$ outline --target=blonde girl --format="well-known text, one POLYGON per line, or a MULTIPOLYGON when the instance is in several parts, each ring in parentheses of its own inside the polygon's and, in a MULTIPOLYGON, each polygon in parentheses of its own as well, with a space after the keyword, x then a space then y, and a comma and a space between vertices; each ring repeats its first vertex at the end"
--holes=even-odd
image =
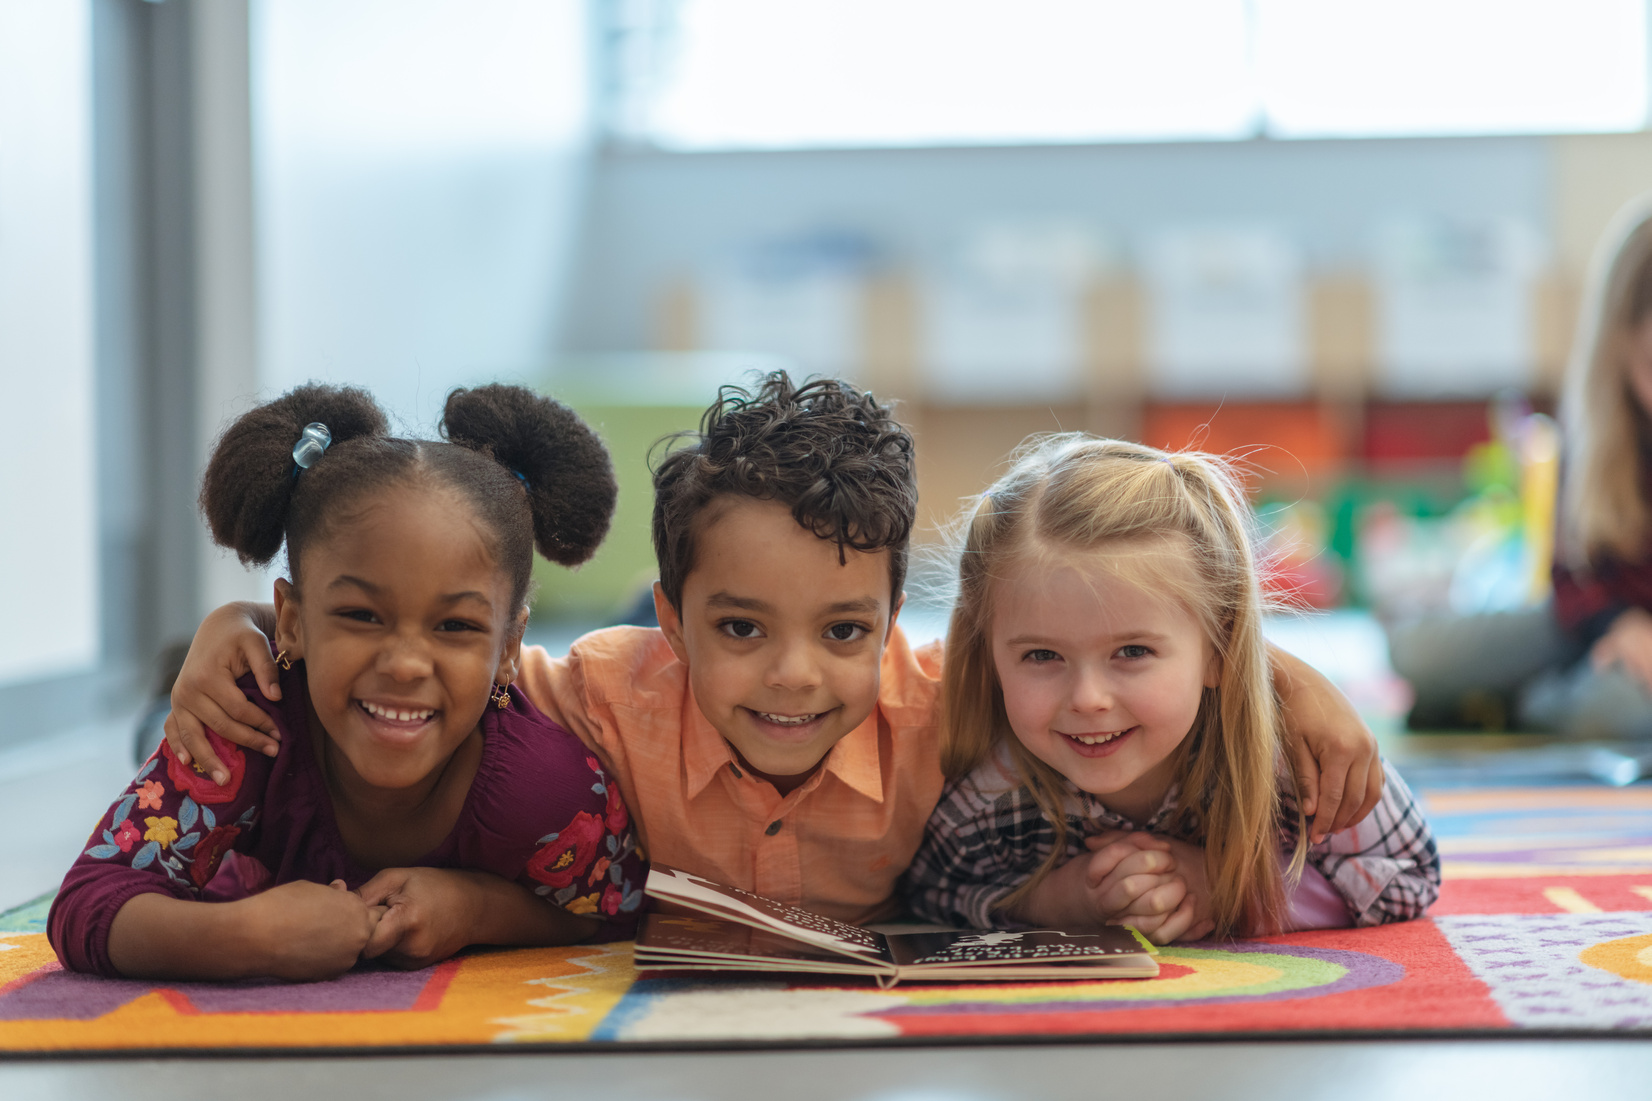
POLYGON ((1257 562, 1242 488, 1215 458, 1072 434, 1036 439, 968 512, 960 535, 958 592, 943 664, 943 767, 950 782, 908 876, 910 903, 925 918, 971 926, 1132 924, 1160 942, 1298 928, 1374 924, 1418 916, 1438 893, 1438 859, 1426 824, 1403 782, 1390 771, 1378 809, 1356 827, 1310 846, 1284 756, 1265 640, 1257 562))

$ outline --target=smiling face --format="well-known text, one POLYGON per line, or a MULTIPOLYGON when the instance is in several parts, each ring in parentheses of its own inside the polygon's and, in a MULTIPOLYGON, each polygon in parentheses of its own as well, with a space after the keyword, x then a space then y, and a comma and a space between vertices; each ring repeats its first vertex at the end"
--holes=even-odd
POLYGON ((511 606, 510 578, 494 564, 488 541, 469 507, 456 495, 398 486, 375 495, 355 515, 340 519, 333 531, 305 547, 301 568, 302 595, 286 582, 277 582, 277 645, 304 659, 311 706, 329 740, 363 782, 377 788, 406 789, 434 776, 477 726, 494 684, 513 679, 526 614, 511 606))
POLYGON ((801 528, 783 503, 728 497, 705 508, 696 540, 694 565, 684 580, 681 609, 674 609, 655 586, 661 625, 676 655, 688 666, 690 683, 700 710, 753 772, 785 791, 797 785, 821 762, 833 745, 867 718, 877 701, 881 654, 899 606, 891 607, 889 552, 846 551, 840 564, 838 545, 801 528))
POLYGON ((1163 569, 1192 570, 1184 552, 1123 544, 1110 548, 1123 570, 1104 568, 1102 559, 1059 555, 1036 558, 995 585, 990 644, 1010 726, 1022 746, 1087 792, 1103 797, 1109 807, 1141 823, 1158 807, 1172 777, 1175 752, 1192 730, 1204 688, 1216 686, 1219 667, 1201 624, 1184 606, 1136 581, 1163 569))

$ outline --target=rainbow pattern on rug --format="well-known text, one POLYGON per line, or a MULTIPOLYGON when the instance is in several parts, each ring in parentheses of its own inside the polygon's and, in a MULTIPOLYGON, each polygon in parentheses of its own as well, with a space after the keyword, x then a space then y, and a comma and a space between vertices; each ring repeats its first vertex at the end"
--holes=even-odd
POLYGON ((44 901, 0 915, 0 1050, 13 1053, 307 1051, 716 1044, 867 1043, 1038 1037, 1092 1038, 1206 1034, 1462 1034, 1530 1031, 1619 1034, 1652 1031, 1652 788, 1531 788, 1434 791, 1425 796, 1446 859, 1443 895, 1425 920, 1373 929, 1304 933, 1233 943, 1165 948, 1158 979, 1018 984, 908 985, 882 992, 869 983, 638 976, 627 945, 475 952, 421 972, 362 968, 328 983, 162 984, 89 978, 62 971, 43 935, 44 901))

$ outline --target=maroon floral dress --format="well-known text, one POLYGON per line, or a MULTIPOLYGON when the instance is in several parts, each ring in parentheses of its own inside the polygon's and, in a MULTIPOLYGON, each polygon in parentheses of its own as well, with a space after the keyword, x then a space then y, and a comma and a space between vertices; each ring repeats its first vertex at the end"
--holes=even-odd
MULTIPOLYGON (((374 873, 351 858, 338 830, 329 793, 308 732, 303 665, 281 673, 282 701, 270 704, 247 677, 240 686, 281 728, 281 745, 275 758, 249 753, 209 732, 208 737, 231 776, 224 786, 178 760, 164 743, 99 823, 63 883, 48 915, 48 936, 65 968, 116 976, 107 954, 108 933, 118 909, 139 893, 161 893, 185 900, 224 901, 293 880, 363 885, 374 873)), ((507 710, 489 706, 482 721, 484 740, 481 760, 458 820, 446 839, 412 865, 484 870, 521 884, 570 912, 594 916, 604 923, 594 940, 626 939, 634 933, 646 870, 618 787, 575 736, 542 714, 513 686, 507 710)))

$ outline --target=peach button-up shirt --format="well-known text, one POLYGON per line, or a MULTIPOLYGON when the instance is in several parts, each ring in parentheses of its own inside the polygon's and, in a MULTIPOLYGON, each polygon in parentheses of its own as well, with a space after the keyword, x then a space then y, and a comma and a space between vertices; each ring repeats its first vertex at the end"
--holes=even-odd
POLYGON ((939 642, 914 651, 896 627, 882 658, 879 699, 871 715, 829 750, 822 767, 784 798, 769 784, 741 770, 732 749, 703 715, 691 692, 687 667, 675 657, 659 629, 615 626, 577 639, 566 658, 553 658, 541 647, 524 648, 521 687, 537 707, 575 733, 617 778, 650 859, 851 923, 878 920, 897 911, 896 881, 912 860, 943 786, 938 754, 939 642))

